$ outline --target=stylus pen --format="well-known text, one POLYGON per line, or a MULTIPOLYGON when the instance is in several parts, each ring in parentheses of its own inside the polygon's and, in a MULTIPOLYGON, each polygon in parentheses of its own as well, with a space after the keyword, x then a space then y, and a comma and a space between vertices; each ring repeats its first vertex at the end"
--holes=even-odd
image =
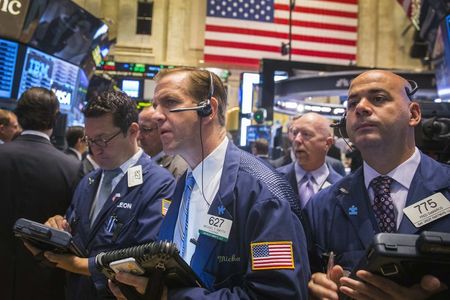
POLYGON ((327 278, 330 279, 331 275, 331 270, 334 266, 334 259, 335 255, 333 251, 331 251, 328 256, 327 269, 327 278))

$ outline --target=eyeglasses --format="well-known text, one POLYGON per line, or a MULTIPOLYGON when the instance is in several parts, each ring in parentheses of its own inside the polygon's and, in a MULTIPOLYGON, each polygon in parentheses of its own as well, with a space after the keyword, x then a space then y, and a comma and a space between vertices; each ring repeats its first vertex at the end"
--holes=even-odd
POLYGON ((90 138, 86 136, 84 137, 84 141, 88 143, 89 147, 92 147, 92 145, 95 145, 101 148, 105 148, 107 147, 109 142, 112 140, 122 132, 120 129, 118 132, 109 138, 108 139, 102 138, 90 139, 90 138))
POLYGON ((155 130, 159 129, 158 128, 157 126, 151 128, 140 125, 139 127, 140 131, 144 132, 142 133, 148 134, 155 130))

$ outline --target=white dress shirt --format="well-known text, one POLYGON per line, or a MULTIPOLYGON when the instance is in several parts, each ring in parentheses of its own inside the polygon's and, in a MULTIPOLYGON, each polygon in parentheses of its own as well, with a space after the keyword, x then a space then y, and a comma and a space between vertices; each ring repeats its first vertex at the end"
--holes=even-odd
MULTIPOLYGON (((207 216, 209 208, 219 189, 221 176, 222 176, 223 165, 228 144, 228 138, 224 138, 220 145, 197 166, 192 172, 195 182, 191 195, 189 206, 187 240, 186 249, 183 258, 189 265, 196 248, 195 241, 197 241, 199 237, 199 230, 202 224, 207 221, 207 216)), ((174 232, 178 232, 180 226, 184 227, 184 224, 181 224, 181 216, 184 212, 181 209, 182 205, 180 205, 180 209, 174 232)), ((190 167, 187 172, 191 172, 190 167)))
POLYGON ((414 154, 407 160, 387 174, 380 174, 372 168, 365 162, 363 163, 364 179, 365 185, 368 192, 371 204, 373 207, 374 199, 374 190, 369 186, 371 181, 375 178, 381 175, 385 175, 394 179, 391 185, 391 196, 393 201, 396 219, 396 227, 398 230, 402 219, 408 193, 412 180, 419 165, 421 158, 419 150, 416 147, 414 154))
POLYGON ((322 166, 315 170, 311 171, 306 171, 296 162, 295 162, 294 166, 296 177, 297 185, 298 187, 303 178, 306 173, 310 173, 312 177, 311 181, 313 186, 314 194, 318 192, 321 188, 325 182, 330 172, 325 162, 322 166))

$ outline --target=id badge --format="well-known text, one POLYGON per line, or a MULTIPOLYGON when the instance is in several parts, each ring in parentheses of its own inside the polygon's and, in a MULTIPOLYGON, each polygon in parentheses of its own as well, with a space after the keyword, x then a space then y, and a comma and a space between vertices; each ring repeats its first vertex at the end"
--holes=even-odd
POLYGON ((199 233, 223 241, 227 241, 231 230, 232 224, 231 220, 216 216, 208 214, 200 226, 199 233))

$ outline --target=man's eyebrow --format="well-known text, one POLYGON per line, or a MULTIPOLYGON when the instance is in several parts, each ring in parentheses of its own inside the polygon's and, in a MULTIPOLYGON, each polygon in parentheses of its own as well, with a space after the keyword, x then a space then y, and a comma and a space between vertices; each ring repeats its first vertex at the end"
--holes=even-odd
MULTIPOLYGON (((379 93, 380 92, 387 93, 389 92, 384 89, 380 88, 374 88, 370 89, 366 91, 364 91, 364 93, 373 94, 379 93)), ((361 94, 361 92, 355 92, 350 94, 349 93, 348 98, 352 98, 359 94, 361 94)))

